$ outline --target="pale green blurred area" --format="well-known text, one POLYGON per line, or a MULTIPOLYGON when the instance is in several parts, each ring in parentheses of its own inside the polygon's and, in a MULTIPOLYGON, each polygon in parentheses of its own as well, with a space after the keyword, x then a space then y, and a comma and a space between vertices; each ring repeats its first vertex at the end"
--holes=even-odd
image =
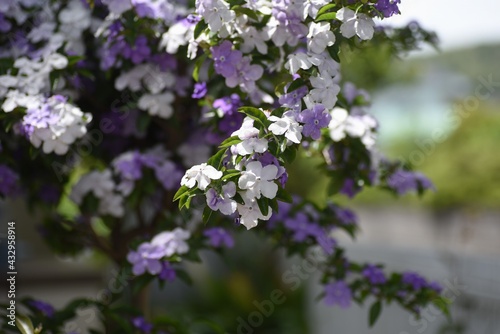
MULTIPOLYGON (((437 211, 443 211, 460 208, 475 209, 500 209, 500 104, 500 45, 490 45, 476 48, 451 51, 421 58, 391 60, 388 51, 382 48, 369 50, 355 57, 353 61, 343 68, 343 78, 371 91, 373 105, 369 110, 380 122, 378 151, 393 159, 398 158, 410 163, 415 169, 423 172, 434 182, 437 191, 427 193, 422 200, 410 194, 401 200, 378 189, 367 189, 355 198, 354 205, 365 205, 396 204, 425 206, 437 211), (485 85, 489 80, 493 85, 485 85)), ((320 163, 308 156, 292 168, 292 173, 305 177, 290 177, 291 186, 298 190, 305 190, 308 197, 318 203, 325 202, 326 180, 313 166, 320 163)), ((334 199, 344 203, 349 202, 337 195, 334 199)))

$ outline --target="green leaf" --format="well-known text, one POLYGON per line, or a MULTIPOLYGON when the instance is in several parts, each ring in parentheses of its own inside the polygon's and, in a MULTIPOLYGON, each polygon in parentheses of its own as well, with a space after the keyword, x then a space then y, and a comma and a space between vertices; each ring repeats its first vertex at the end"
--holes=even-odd
POLYGON ((16 315, 16 320, 15 320, 17 328, 19 329, 22 334, 34 334, 35 330, 31 320, 28 317, 18 313, 16 315))
POLYGON ((291 195, 279 185, 278 184, 278 189, 276 197, 279 200, 283 202, 289 203, 293 203, 293 199, 291 195))
POLYGON ((262 215, 267 216, 269 212, 269 201, 267 198, 263 197, 259 198, 261 199, 257 199, 257 202, 260 210, 262 214, 262 215))
POLYGON ((320 15, 319 14, 315 20, 315 22, 327 21, 331 21, 336 19, 336 13, 334 12, 330 12, 320 15))
POLYGON ((282 156, 286 163, 290 164, 291 163, 295 160, 297 153, 297 147, 294 145, 287 147, 282 154, 282 156))
POLYGON ((382 308, 382 304, 381 301, 377 301, 370 307, 369 316, 369 326, 371 327, 374 325, 381 313, 382 308))
POLYGON ((316 17, 318 17, 323 14, 336 7, 336 4, 333 4, 331 3, 324 6, 319 9, 316 15, 316 17))
POLYGON ((243 141, 237 136, 232 136, 223 141, 219 146, 219 148, 228 148, 233 145, 235 145, 243 141))
POLYGON ((241 175, 241 172, 237 170, 227 170, 228 173, 223 176, 222 179, 224 181, 238 176, 241 175))
POLYGON ((187 196, 189 193, 191 189, 186 186, 181 186, 178 190, 174 196, 173 201, 175 201, 184 196, 187 196))
POLYGON ((219 169, 221 165, 223 159, 224 159, 227 149, 221 149, 207 161, 207 164, 212 166, 217 169, 219 169))
POLYGON ((242 113, 243 113, 258 122, 266 128, 270 125, 270 123, 267 118, 263 111, 257 108, 251 107, 249 107, 245 106, 247 107, 242 107, 237 110, 242 113))
POLYGON ((440 296, 432 300, 432 304, 433 304, 444 313, 449 321, 451 321, 451 315, 449 311, 448 305, 452 304, 450 303, 452 302, 448 299, 442 296, 440 296))
POLYGON ((133 286, 132 290, 133 294, 136 294, 143 290, 144 288, 150 284, 153 279, 155 279, 155 276, 149 275, 144 275, 137 277, 133 282, 133 286))
POLYGON ((207 224, 213 212, 213 211, 210 207, 206 206, 205 207, 203 211, 202 218, 203 224, 207 224))
POLYGON ((202 21, 198 22, 194 30, 194 37, 195 39, 199 37, 203 31, 204 31, 208 28, 208 24, 203 20, 200 20, 202 21))
POLYGON ((301 79, 295 79, 290 85, 287 90, 287 94, 292 92, 301 87, 306 85, 306 83, 301 79))
POLYGON ((207 58, 207 54, 204 54, 198 58, 195 63, 192 76, 195 81, 198 82, 199 80, 199 75, 200 69, 207 58))
POLYGON ((254 11, 249 8, 242 7, 238 5, 231 7, 232 11, 233 9, 237 14, 241 15, 244 14, 256 21, 259 21, 259 17, 254 11))

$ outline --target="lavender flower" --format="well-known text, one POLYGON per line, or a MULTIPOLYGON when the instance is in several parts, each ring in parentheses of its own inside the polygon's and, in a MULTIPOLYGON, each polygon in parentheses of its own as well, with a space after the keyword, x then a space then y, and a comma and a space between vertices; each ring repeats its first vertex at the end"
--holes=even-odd
POLYGON ((370 281, 370 283, 375 285, 378 284, 384 284, 387 280, 383 271, 383 270, 378 267, 374 265, 369 264, 363 269, 362 274, 365 277, 370 281))
POLYGON ((10 196, 15 194, 18 190, 18 182, 19 178, 18 174, 11 169, 5 165, 0 164, 0 195, 5 196, 10 196))
POLYGON ((211 48, 214 64, 215 71, 226 78, 233 77, 237 75, 236 67, 242 60, 242 55, 241 51, 236 50, 232 50, 232 43, 226 40, 224 42, 217 46, 211 48))
POLYGON ((140 317, 136 317, 132 319, 132 321, 133 325, 143 333, 148 334, 152 332, 153 326, 151 323, 147 322, 145 318, 141 316, 140 317))
POLYGON ((325 285, 325 302, 328 306, 332 306, 337 305, 344 309, 349 307, 351 305, 352 295, 351 289, 347 285, 344 281, 339 281, 337 282, 333 282, 325 285))
POLYGON ((132 251, 128 253, 127 259, 133 266, 132 272, 136 275, 143 275, 146 271, 153 275, 156 275, 160 273, 162 269, 162 265, 160 260, 165 254, 165 249, 158 245, 154 245, 150 243, 144 243, 139 246, 138 251, 132 251))
POLYGON ((205 237, 209 238, 209 244, 214 247, 218 248, 221 247, 225 247, 230 248, 234 247, 234 240, 232 236, 224 229, 219 227, 215 227, 206 230, 202 233, 205 237))
POLYGON ((310 222, 309 217, 305 214, 300 212, 293 218, 289 218, 284 221, 285 227, 290 230, 294 233, 292 237, 294 241, 301 242, 305 241, 309 237, 314 237, 320 233, 320 228, 318 224, 310 222))
POLYGON ((49 318, 51 318, 54 316, 55 312, 55 310, 53 306, 47 303, 41 301, 35 300, 33 300, 29 302, 29 304, 40 312, 45 316, 49 318))
POLYGON ((237 205, 236 201, 232 200, 236 193, 236 186, 234 182, 230 182, 223 186, 221 194, 218 194, 214 188, 209 189, 206 195, 206 200, 208 207, 214 211, 219 211, 225 215, 229 215, 235 212, 237 205))
POLYGON ((419 188, 424 189, 433 189, 434 187, 431 181, 422 174, 403 170, 398 170, 387 178, 387 184, 390 188, 394 190, 400 195, 413 191, 419 190, 419 188))
POLYGON ((319 104, 310 109, 306 109, 301 112, 299 119, 300 122, 304 123, 303 129, 302 133, 306 136, 310 137, 315 140, 318 140, 321 136, 321 129, 328 127, 331 120, 331 116, 326 110, 324 106, 319 104))
POLYGON ((196 83, 194 87, 194 90, 191 96, 192 98, 196 99, 200 99, 204 97, 207 93, 207 86, 206 82, 202 82, 200 83, 196 83))
POLYGON ((404 272, 402 276, 402 281, 404 284, 408 284, 412 286, 414 290, 419 290, 425 287, 427 287, 428 284, 426 280, 422 276, 415 272, 404 272))
POLYGON ((401 0, 378 0, 375 6, 376 9, 383 14, 383 16, 387 18, 392 16, 396 14, 400 14, 400 12, 398 6, 401 2, 401 0))
POLYGON ((176 273, 172 266, 168 261, 164 261, 163 263, 162 261, 162 269, 158 276, 161 280, 168 281, 174 281, 176 277, 176 273))

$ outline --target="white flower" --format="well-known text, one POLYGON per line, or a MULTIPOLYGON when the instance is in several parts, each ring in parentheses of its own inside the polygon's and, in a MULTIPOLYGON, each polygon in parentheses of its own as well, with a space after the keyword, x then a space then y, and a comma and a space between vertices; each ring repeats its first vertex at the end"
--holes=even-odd
POLYGON ((187 26, 184 22, 180 21, 172 25, 167 32, 162 35, 160 46, 165 48, 167 53, 172 54, 176 54, 179 47, 183 45, 187 45, 194 31, 194 27, 190 26, 187 26))
POLYGON ((238 203, 238 211, 241 216, 240 219, 240 223, 245 226, 248 230, 258 225, 258 220, 267 220, 271 217, 272 211, 270 207, 269 208, 268 215, 264 216, 261 211, 256 200, 249 199, 245 197, 244 199, 245 203, 244 205, 238 203))
POLYGON ((175 97, 171 92, 166 92, 162 94, 145 94, 139 99, 138 103, 138 107, 144 110, 147 110, 150 115, 159 117, 167 119, 171 117, 173 113, 173 109, 171 103, 174 101, 175 97))
POLYGON ((360 138, 364 145, 368 148, 372 147, 375 143, 376 135, 374 130, 377 126, 376 120, 372 117, 368 115, 356 116, 352 116, 348 114, 347 110, 337 107, 332 110, 331 113, 332 118, 329 125, 329 129, 330 137, 335 141, 339 141, 343 139, 348 135, 354 138, 360 138))
POLYGON ((265 139, 258 138, 254 137, 255 138, 249 138, 244 140, 236 145, 235 144, 236 152, 240 155, 246 155, 254 153, 264 153, 268 148, 268 141, 265 139))
POLYGON ((114 13, 115 14, 120 15, 124 12, 132 8, 132 5, 130 0, 102 0, 102 3, 108 6, 110 12, 114 13))
POLYGON ((337 101, 337 96, 340 91, 340 86, 335 83, 334 78, 325 76, 315 76, 310 78, 311 85, 314 87, 304 98, 304 103, 305 101, 307 107, 310 108, 317 104, 321 104, 327 109, 332 109, 337 101))
POLYGON ((309 26, 309 33, 307 36, 307 46, 309 51, 317 54, 321 54, 327 47, 333 45, 335 42, 335 36, 330 29, 330 23, 324 22, 317 23, 311 22, 309 26))
POLYGON ((237 185, 242 189, 247 190, 246 197, 251 198, 260 198, 261 195, 272 200, 275 197, 278 190, 278 185, 273 181, 277 178, 278 168, 274 165, 268 165, 263 168, 261 162, 257 161, 252 161, 246 165, 246 170, 242 172, 237 185))
POLYGON ((212 180, 216 180, 221 178, 223 174, 221 171, 219 171, 212 166, 202 163, 202 164, 194 166, 187 170, 181 181, 181 185, 185 185, 189 188, 193 188, 197 183, 200 190, 205 190, 212 180))
POLYGON ((329 129, 330 136, 332 140, 337 142, 341 140, 346 137, 345 128, 345 123, 349 115, 348 114, 347 110, 339 107, 335 107, 330 113, 332 117, 328 127, 329 129))
POLYGON ((300 143, 302 138, 302 126, 296 121, 292 118, 286 117, 279 118, 275 116, 270 116, 272 117, 267 118, 274 123, 269 126, 269 130, 276 135, 282 135, 284 134, 286 138, 295 143, 300 143))
POLYGON ((303 20, 307 19, 308 14, 311 18, 315 19, 320 8, 324 6, 330 2, 327 0, 305 0, 303 6, 303 20))
POLYGON ((240 50, 244 53, 249 53, 255 48, 257 48, 258 52, 262 54, 267 54, 267 49, 268 51, 267 45, 265 42, 265 38, 263 33, 259 31, 254 27, 250 26, 246 26, 241 33, 241 37, 243 38, 243 42, 240 47, 240 50))
POLYGON ((296 53, 295 53, 288 56, 288 60, 285 65, 285 68, 289 70, 292 75, 296 73, 299 69, 303 69, 306 70, 310 68, 314 64, 312 64, 308 55, 304 53, 300 52, 296 53))
POLYGON ((357 35, 363 40, 368 40, 372 38, 374 33, 374 28, 375 24, 371 17, 370 17, 365 14, 357 14, 349 8, 345 7, 337 11, 336 18, 343 23, 340 28, 341 32, 344 37, 349 38, 354 37, 352 36, 357 35))
POLYGON ((112 178, 111 170, 107 169, 103 171, 93 171, 81 177, 79 181, 73 187, 69 198, 79 205, 80 205, 87 194, 91 193, 100 200, 98 208, 98 214, 108 214, 115 217, 120 217, 124 215, 123 197, 114 192, 115 184, 112 178))
POLYGON ((226 24, 234 20, 236 16, 234 11, 229 9, 229 4, 222 0, 205 0, 203 1, 197 0, 196 3, 197 12, 202 16, 212 32, 217 33, 226 24))
POLYGON ((164 256, 169 257, 175 254, 183 254, 189 252, 189 245, 185 242, 190 238, 191 234, 190 232, 181 228, 176 228, 172 231, 168 231, 160 233, 154 237, 151 241, 152 245, 158 246, 164 249, 164 256))
POLYGON ((248 139, 250 138, 257 137, 259 133, 259 130, 253 126, 254 122, 254 120, 249 117, 245 117, 241 126, 240 129, 232 133, 231 136, 237 136, 242 140, 248 139))

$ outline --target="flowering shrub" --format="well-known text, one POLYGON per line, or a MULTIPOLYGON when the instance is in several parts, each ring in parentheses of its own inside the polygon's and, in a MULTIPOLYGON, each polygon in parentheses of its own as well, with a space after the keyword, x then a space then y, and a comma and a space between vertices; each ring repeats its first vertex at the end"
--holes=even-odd
MULTIPOLYGON (((375 323, 383 304, 393 302, 416 314, 431 301, 445 309, 439 286, 412 272, 402 274, 385 272, 381 264, 356 263, 348 259, 334 237, 341 230, 354 237, 357 232, 355 213, 330 201, 321 207, 287 191, 288 169, 298 154, 317 155, 324 160, 320 168, 329 181, 328 193, 333 200, 343 194, 351 198, 366 187, 379 187, 400 195, 412 191, 423 192, 433 186, 425 177, 401 163, 389 161, 375 150, 378 123, 369 113, 369 94, 341 78, 341 63, 349 61, 349 52, 386 43, 395 55, 413 49, 422 41, 432 42, 434 36, 415 26, 397 29, 380 26, 373 21, 398 14, 399 0, 360 1, 218 0, 177 1, 173 0, 74 0, 66 1, 11 0, 0 3, 0 90, 1 114, 0 195, 6 198, 22 196, 30 206, 45 214, 40 233, 57 254, 75 255, 85 249, 93 249, 109 257, 128 276, 135 295, 155 280, 165 283, 184 275, 183 262, 196 260, 200 248, 217 249, 235 247, 234 232, 240 229, 254 229, 292 254, 305 257, 310 248, 321 248, 326 260, 320 264, 325 304, 343 307, 370 301, 369 323, 375 323)), ((48 333, 81 332, 72 322, 78 308, 94 305, 101 312, 107 333, 185 333, 190 323, 156 321, 140 309, 114 308, 109 302, 81 299, 58 311, 41 301, 24 300, 35 324, 48 333)), ((14 330, 5 324, 7 333, 14 330)))

